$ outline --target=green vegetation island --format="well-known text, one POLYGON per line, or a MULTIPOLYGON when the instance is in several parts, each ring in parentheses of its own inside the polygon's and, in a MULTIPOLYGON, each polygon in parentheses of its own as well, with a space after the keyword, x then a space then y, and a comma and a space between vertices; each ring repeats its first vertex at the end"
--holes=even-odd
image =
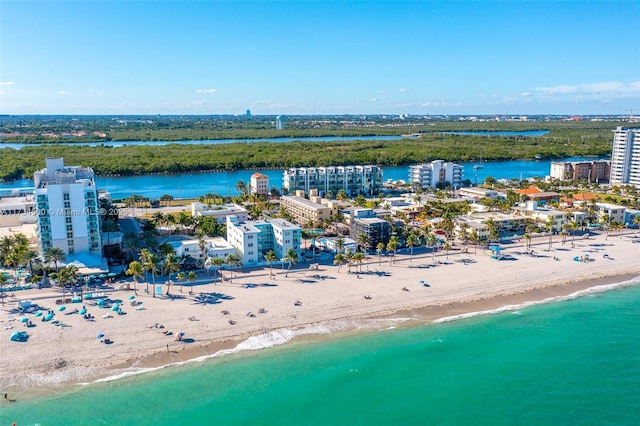
POLYGON ((621 118, 578 120, 542 117, 526 121, 501 121, 413 117, 403 118, 335 116, 287 117, 287 130, 276 130, 272 124, 274 117, 193 116, 187 117, 126 117, 80 116, 5 116, 0 119, 0 143, 37 143, 42 145, 2 149, 0 159, 0 180, 7 181, 29 177, 42 166, 43 157, 63 157, 69 163, 92 167, 98 175, 132 175, 314 166, 331 166, 353 164, 376 164, 382 166, 408 165, 438 159, 463 162, 575 157, 601 157, 610 155, 613 130, 618 126, 634 127, 639 125, 626 122, 621 118), (243 141, 219 144, 170 144, 154 145, 152 141, 165 141, 324 137, 328 136, 353 137, 353 140, 329 141, 296 141, 279 143, 259 141, 243 141), (533 130, 549 131, 543 136, 451 134, 447 132, 520 132, 533 130), (394 140, 358 140, 364 136, 399 136, 408 134, 413 137, 394 140), (148 145, 107 146, 112 141, 150 141, 148 145), (105 142, 104 146, 85 146, 89 142, 105 142))

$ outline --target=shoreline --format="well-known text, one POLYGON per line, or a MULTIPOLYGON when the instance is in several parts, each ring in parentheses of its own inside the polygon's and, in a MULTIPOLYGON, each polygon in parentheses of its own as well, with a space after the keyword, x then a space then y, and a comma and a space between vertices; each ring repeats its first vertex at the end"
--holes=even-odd
MULTIPOLYGON (((564 248, 558 241, 552 253, 534 256, 524 255, 517 244, 505 250, 518 258, 514 261, 494 261, 486 254, 466 254, 461 251, 447 257, 437 254, 438 263, 433 263, 431 254, 412 256, 401 254, 393 265, 379 263, 375 255, 365 264, 367 272, 347 274, 345 270, 323 265, 319 271, 303 269, 277 271, 276 281, 267 283, 269 270, 234 271, 233 283, 205 285, 219 299, 209 304, 198 303, 196 295, 190 296, 174 287, 172 297, 153 298, 143 294, 144 284, 138 284, 139 294, 136 298, 146 309, 138 312, 127 305, 125 315, 106 318, 97 316, 107 311, 87 306, 96 317, 96 322, 85 322, 80 315, 57 315, 70 326, 63 328, 40 322, 29 333, 34 335, 25 343, 8 342, 11 329, 0 334, 0 352, 5 363, 0 368, 0 390, 25 400, 54 395, 91 383, 227 354, 296 342, 312 342, 325 339, 327 335, 339 336, 392 326, 399 328, 421 326, 463 317, 494 313, 510 306, 521 307, 565 297, 600 286, 626 282, 640 276, 640 268, 634 255, 636 235, 628 234, 607 239, 602 235, 586 241, 576 242, 576 249, 564 248), (592 250, 606 250, 611 260, 596 258, 584 264, 570 260, 576 253, 592 250), (189 342, 177 342, 149 324, 167 324, 164 330, 185 332, 189 342), (96 341, 96 333, 104 333, 115 342, 111 346, 96 341), (418 278, 426 278, 430 286, 417 285, 418 278), (551 260, 551 254, 563 256, 562 262, 551 260), (256 311, 255 318, 248 318, 243 312, 256 311), (268 310, 264 315, 256 312, 262 305, 268 310), (303 300, 302 306, 294 306, 294 300, 303 300), (42 359, 41 353, 49 354, 49 359, 42 359), (372 295, 369 301, 362 295, 372 295), (187 321, 191 315, 198 319, 187 321), (402 291, 403 285, 411 291, 402 291)), ((125 301, 132 292, 121 291, 114 296, 125 301)), ((548 245, 546 239, 539 239, 538 250, 548 245)), ((23 329, 16 320, 13 329, 23 329)), ((8 302, 3 311, 12 312, 8 302)), ((0 325, 6 323, 0 315, 0 325)))

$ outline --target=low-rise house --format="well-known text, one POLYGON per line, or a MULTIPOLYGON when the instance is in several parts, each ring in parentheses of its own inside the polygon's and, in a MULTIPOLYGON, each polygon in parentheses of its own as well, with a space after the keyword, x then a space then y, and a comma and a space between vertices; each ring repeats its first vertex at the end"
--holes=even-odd
POLYGON ((191 212, 193 217, 203 216, 204 217, 215 217, 218 223, 224 223, 227 216, 236 216, 240 221, 244 221, 248 219, 248 211, 243 207, 233 203, 218 205, 212 205, 195 202, 191 204, 191 212))

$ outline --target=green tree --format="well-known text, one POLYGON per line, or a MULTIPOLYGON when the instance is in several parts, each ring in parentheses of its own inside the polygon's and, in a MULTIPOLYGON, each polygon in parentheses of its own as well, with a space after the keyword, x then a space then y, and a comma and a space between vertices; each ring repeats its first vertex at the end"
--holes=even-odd
POLYGON ((132 276, 134 283, 134 292, 137 296, 137 288, 138 278, 144 278, 144 268, 142 264, 138 261, 131 261, 129 265, 128 269, 125 271, 126 275, 132 276))
POLYGON ((51 247, 46 250, 44 256, 45 262, 49 263, 54 262, 56 274, 58 271, 58 263, 66 261, 66 256, 63 250, 57 247, 51 247))
POLYGON ((298 256, 296 252, 293 248, 289 248, 286 253, 284 259, 284 261, 288 263, 288 266, 286 274, 285 272, 285 277, 288 277, 288 274, 293 263, 294 265, 298 260, 298 256))
POLYGON ((410 247, 410 261, 411 263, 413 257, 414 247, 420 245, 420 241, 418 237, 415 233, 411 232, 408 236, 406 240, 406 245, 410 247))
POLYGON ((272 266, 274 262, 278 260, 276 254, 274 250, 269 250, 264 256, 270 268, 270 279, 273 279, 273 270, 272 266))

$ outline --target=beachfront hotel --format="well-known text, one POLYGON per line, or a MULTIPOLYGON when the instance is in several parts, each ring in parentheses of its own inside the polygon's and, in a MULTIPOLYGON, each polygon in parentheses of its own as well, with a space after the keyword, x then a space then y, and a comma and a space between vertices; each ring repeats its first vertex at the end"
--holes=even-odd
POLYGON ((62 158, 46 158, 46 168, 34 173, 34 179, 37 214, 37 231, 39 250, 42 256, 50 247, 56 247, 61 249, 70 256, 87 253, 95 257, 101 257, 101 244, 100 221, 98 198, 98 191, 95 185, 95 174, 92 168, 79 166, 65 166, 62 158))
POLYGON ((463 167, 454 163, 446 162, 442 160, 437 160, 427 163, 409 166, 409 183, 416 185, 423 189, 432 188, 449 184, 453 188, 460 188, 462 181, 463 167))
POLYGON ((640 129, 628 129, 624 127, 617 127, 614 134, 611 162, 611 184, 631 184, 636 186, 640 186, 640 129))
POLYGON ((311 190, 317 190, 320 196, 324 196, 331 191, 335 196, 339 191, 343 190, 350 196, 361 194, 366 195, 377 195, 383 187, 383 182, 382 178, 383 174, 382 169, 375 165, 353 166, 309 167, 291 168, 284 171, 283 178, 283 186, 288 192, 293 192, 297 190, 302 190, 305 194, 309 194, 311 190))
POLYGON ((255 266, 266 263, 264 255, 272 249, 275 253, 277 258, 282 259, 291 248, 300 259, 301 253, 301 228, 281 218, 274 219, 251 221, 242 221, 234 216, 227 216, 227 242, 233 246, 240 257, 241 263, 245 266, 255 266))

